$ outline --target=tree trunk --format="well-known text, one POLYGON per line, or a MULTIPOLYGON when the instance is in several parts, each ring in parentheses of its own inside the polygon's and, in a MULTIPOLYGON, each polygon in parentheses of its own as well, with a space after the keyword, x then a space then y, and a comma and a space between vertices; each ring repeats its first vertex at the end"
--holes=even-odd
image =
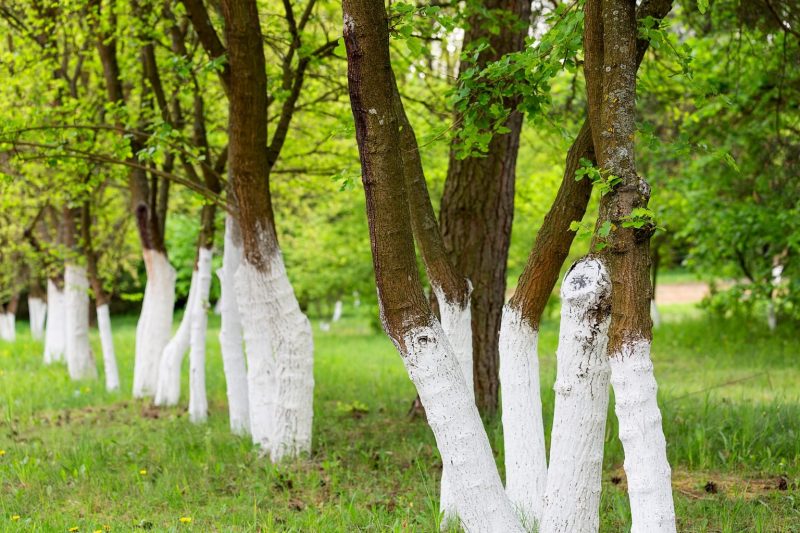
POLYGON ((398 121, 392 96, 393 82, 390 63, 387 18, 383 2, 376 0, 343 0, 344 35, 348 60, 348 83, 360 154, 374 267, 383 326, 400 353, 424 405, 444 463, 449 466, 457 500, 455 506, 466 530, 474 531, 523 531, 503 490, 484 428, 452 349, 439 323, 435 319, 426 300, 417 272, 412 232, 403 180, 403 160, 397 150, 400 143, 398 121))
POLYGON ((200 423, 207 421, 208 409, 205 375, 205 350, 210 288, 212 273, 212 260, 213 254, 211 248, 201 247, 199 251, 197 265, 197 287, 191 307, 187 307, 187 312, 191 313, 190 350, 190 379, 189 418, 191 422, 200 423))
POLYGON ((104 367, 106 390, 110 392, 119 390, 120 385, 118 369, 114 347, 109 308, 109 296, 103 287, 98 270, 98 254, 94 247, 91 231, 92 218, 91 211, 91 199, 84 202, 81 212, 81 228, 84 252, 87 263, 87 272, 94 297, 96 306, 97 324, 100 336, 104 367))
MULTIPOLYGON (((636 173, 634 140, 635 132, 636 48, 636 30, 635 3, 631 0, 601 0, 589 0, 586 12, 602 10, 603 61, 602 76, 602 92, 599 97, 589 91, 590 120, 599 116, 601 126, 592 130, 601 133, 595 139, 599 164, 602 172, 619 178, 619 184, 601 199, 598 228, 610 224, 611 230, 604 241, 596 233, 593 244, 608 269, 612 283, 608 352, 620 434, 625 453, 625 464, 632 517, 632 532, 675 532, 675 520, 671 486, 671 475, 656 397, 657 387, 650 358, 652 327, 649 311, 652 289, 649 274, 649 241, 655 226, 651 220, 639 228, 624 226, 635 209, 647 208, 651 187, 636 173)), ((597 83, 597 72, 586 68, 587 87, 597 83)), ((597 27, 601 20, 587 17, 585 25, 597 27)))
POLYGON ((267 155, 267 90, 263 44, 256 3, 227 0, 221 3, 224 20, 230 70, 229 107, 229 138, 230 180, 237 203, 243 247, 243 260, 236 274, 236 286, 248 361, 249 387, 251 398, 255 390, 266 395, 263 402, 251 403, 251 422, 262 419, 265 427, 250 426, 254 440, 268 450, 274 462, 310 450, 313 409, 313 342, 310 323, 300 308, 286 273, 275 230, 269 187, 270 164, 267 155), (271 411, 257 412, 272 407, 271 411))
POLYGON ((47 364, 64 360, 66 318, 65 301, 65 297, 63 288, 63 281, 56 278, 48 279, 47 288, 48 311, 45 332, 44 363, 47 364))
MULTIPOLYGON (((511 114, 505 125, 511 132, 493 137, 485 157, 457 159, 455 148, 451 149, 448 171, 441 203, 441 227, 445 245, 458 272, 472 282, 471 309, 475 398, 481 413, 493 414, 498 408, 499 370, 498 344, 502 309, 505 299, 507 259, 513 218, 516 163, 523 116, 516 111, 511 114)), ((519 24, 495 33, 490 30, 482 19, 485 15, 477 14, 470 17, 468 29, 464 38, 464 47, 485 41, 490 45, 479 57, 476 66, 480 68, 508 53, 521 50, 528 32, 531 3, 525 0, 486 0, 482 6, 487 10, 503 10, 520 20, 519 24)), ((460 66, 462 71, 473 64, 460 66)))
POLYGON ((226 382, 231 431, 238 435, 250 434, 251 421, 250 396, 248 385, 248 371, 243 352, 242 324, 236 300, 235 285, 235 274, 241 264, 242 250, 241 237, 238 224, 233 216, 227 214, 225 222, 223 265, 217 272, 221 286, 220 303, 221 324, 219 338, 226 382))
MULTIPOLYGON (((415 133, 407 117, 394 75, 392 75, 392 95, 395 114, 398 121, 400 141, 400 154, 403 164, 403 176, 413 236, 422 254, 429 280, 437 302, 441 326, 452 348, 466 383, 473 383, 472 329, 470 302, 471 288, 469 281, 457 272, 447 253, 430 198, 415 133)), ((450 480, 449 467, 445 464, 442 471, 440 509, 443 514, 443 528, 458 519, 454 504, 456 500, 450 480)), ((470 388, 470 398, 474 403, 474 391, 470 388)))
POLYGON ((44 337, 44 329, 47 312, 47 303, 42 297, 31 294, 28 298, 29 321, 30 323, 31 335, 34 340, 42 340, 44 337))
POLYGON ((181 377, 181 368, 184 355, 190 347, 192 311, 198 287, 197 279, 198 275, 196 266, 192 273, 188 298, 180 324, 177 330, 165 347, 160 358, 158 374, 158 385, 154 400, 155 406, 176 406, 180 399, 181 377))
MULTIPOLYGON (((133 386, 133 397, 140 398, 154 395, 158 385, 158 372, 160 355, 171 337, 172 317, 174 305, 175 273, 167 258, 164 240, 165 221, 159 219, 158 210, 164 208, 168 191, 166 186, 160 187, 161 195, 151 190, 145 170, 141 168, 132 168, 129 174, 129 187, 132 212, 136 220, 147 276, 142 308, 137 326, 133 386)), ((98 19, 105 16, 105 20, 94 20, 96 28, 111 28, 98 32, 96 46, 101 61, 109 101, 115 104, 124 104, 125 100, 118 60, 114 32, 116 17, 113 11, 101 13, 101 2, 96 2, 98 19)), ((141 140, 133 135, 130 140, 132 154, 136 154, 143 148, 141 140)), ((124 124, 117 122, 120 135, 124 135, 124 124)), ((139 165, 133 155, 128 162, 139 165)), ((140 127, 141 132, 147 128, 140 127)))

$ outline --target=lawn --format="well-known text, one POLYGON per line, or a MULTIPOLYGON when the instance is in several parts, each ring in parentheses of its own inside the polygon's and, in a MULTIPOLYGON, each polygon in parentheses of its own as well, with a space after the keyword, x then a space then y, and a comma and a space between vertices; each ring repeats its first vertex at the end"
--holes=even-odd
MULTIPOLYGON (((184 414, 187 386, 184 378, 184 407, 160 410, 130 398, 135 319, 123 316, 114 321, 123 392, 106 394, 101 382, 71 383, 63 366, 44 367, 41 362, 42 345, 29 339, 26 323, 18 323, 18 342, 0 346, 0 531, 99 531, 284 531, 434 531, 437 527, 438 479, 442 469, 431 432, 423 421, 406 417, 415 393, 389 340, 371 328, 369 318, 348 316, 325 333, 315 329, 316 355, 315 433, 312 455, 294 463, 272 466, 247 441, 228 432, 224 382, 217 340, 218 319, 212 317, 208 352, 209 424, 193 426, 184 414)), ((756 321, 712 320, 683 306, 663 309, 664 323, 655 333, 654 356, 672 471, 679 531, 800 531, 800 376, 798 330, 783 326, 772 336, 756 321)), ((629 520, 621 446, 616 436, 616 418, 611 412, 607 429, 601 531, 624 531, 629 520)), ((552 418, 557 324, 550 320, 542 327, 541 358, 545 420, 552 418)), ((496 418, 486 423, 500 466, 502 462, 502 430, 496 418)), ((93 336, 95 353, 100 353, 97 335, 93 336)))

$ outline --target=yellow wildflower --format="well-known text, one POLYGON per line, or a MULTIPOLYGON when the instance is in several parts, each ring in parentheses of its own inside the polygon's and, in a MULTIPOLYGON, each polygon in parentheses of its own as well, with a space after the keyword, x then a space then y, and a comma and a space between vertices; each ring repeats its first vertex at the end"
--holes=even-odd
POLYGON ((12 521, 17 521, 21 519, 20 515, 14 515, 10 517, 12 521))
POLYGON ((79 531, 79 527, 75 526, 76 527, 70 527, 68 531, 72 533, 78 532, 79 531))
POLYGON ((1 449, 0 450, 0 456, 4 456, 6 453, 6 451, 1 449))
POLYGON ((145 469, 141 469, 139 472, 139 474, 145 476, 143 475, 147 475, 147 470, 145 469))
POLYGON ((192 518, 190 517, 180 517, 179 521, 182 523, 183 523, 187 524, 192 522, 192 518))

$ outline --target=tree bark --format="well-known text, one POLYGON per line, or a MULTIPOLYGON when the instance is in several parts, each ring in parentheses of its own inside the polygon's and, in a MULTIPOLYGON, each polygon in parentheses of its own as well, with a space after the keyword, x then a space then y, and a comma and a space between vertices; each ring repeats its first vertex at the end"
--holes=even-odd
MULTIPOLYGON (((441 227, 445 245, 458 272, 469 280, 473 287, 471 307, 475 398, 481 413, 493 414, 498 408, 499 368, 498 343, 502 308, 505 300, 507 258, 513 217, 516 163, 523 117, 520 112, 514 110, 505 125, 511 132, 493 137, 485 157, 457 159, 455 147, 451 149, 447 176, 441 203, 441 227)), ((531 3, 525 0, 486 0, 482 7, 489 11, 502 10, 519 20, 520 24, 496 33, 491 32, 484 23, 483 14, 476 14, 470 17, 469 26, 464 38, 464 47, 487 41, 490 47, 480 54, 476 66, 482 67, 508 53, 521 50, 528 32, 531 3)))

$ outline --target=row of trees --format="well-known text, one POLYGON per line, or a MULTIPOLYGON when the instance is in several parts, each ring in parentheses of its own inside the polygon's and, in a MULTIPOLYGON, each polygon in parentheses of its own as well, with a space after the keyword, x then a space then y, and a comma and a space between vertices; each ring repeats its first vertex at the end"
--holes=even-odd
MULTIPOLYGON (((702 222, 655 242, 712 263, 736 260, 750 281, 734 301, 770 300, 774 314, 794 314, 792 256, 798 244, 791 217, 798 205, 788 179, 798 151, 787 133, 797 124, 795 72, 785 64, 796 44, 792 5, 764 0, 771 9, 756 17, 719 2, 711 27, 703 27, 706 3, 684 5, 675 31, 664 22, 674 3, 668 0, 600 0, 542 5, 517 0, 449 6, 384 5, 380 0, 281 2, 184 0, 177 2, 86 0, 68 3, 4 2, 0 14, 9 34, 1 62, 9 81, 3 88, 0 162, 3 172, 3 335, 11 337, 18 296, 28 290, 32 321, 39 332, 47 303, 44 362, 65 361, 73 379, 97 377, 88 339, 90 293, 96 303, 107 388, 119 388, 108 304, 125 277, 135 277, 141 256, 146 280, 137 328, 133 394, 166 406, 179 403, 181 361, 189 351, 189 420, 206 420, 205 341, 215 251, 222 245, 219 306, 222 323, 220 335, 232 432, 249 435, 275 461, 310 450, 313 406, 313 345, 306 298, 320 297, 314 279, 368 293, 363 248, 343 246, 336 253, 355 257, 331 261, 311 238, 313 233, 359 244, 369 235, 382 325, 400 351, 443 456, 441 507, 447 522, 458 520, 470 531, 513 531, 536 526, 542 531, 596 530, 609 381, 615 391, 635 531, 674 531, 675 519, 650 350, 650 241, 659 224, 649 203, 652 183, 678 221, 692 206, 671 183, 721 167, 760 177, 757 164, 743 172, 737 162, 748 135, 761 139, 774 101, 766 101, 757 120, 743 111, 763 87, 755 83, 729 111, 750 126, 711 148, 696 141, 725 101, 710 43, 692 35, 731 35, 731 20, 740 21, 739 37, 764 32, 768 51, 784 47, 773 130, 783 156, 767 181, 752 180, 759 202, 777 202, 784 230, 753 230, 754 242, 734 240, 730 257, 705 258, 702 245, 724 230, 702 222), (578 122, 554 196, 529 251, 513 296, 505 302, 523 116, 539 126, 536 148, 564 157, 542 139, 557 113, 578 122), (537 355, 538 328, 577 233, 591 241, 563 279, 556 412, 547 461, 537 355), (170 212, 196 216, 197 238, 185 312, 176 333, 171 332, 177 281, 166 235, 170 212), (506 470, 503 487, 479 413, 493 414, 500 406, 501 384, 506 470), (347 201, 331 207, 299 185, 306 176, 334 174, 347 201), (366 194, 366 225, 347 211, 359 174, 366 194), (637 173, 635 136, 645 133, 649 182, 637 173), (297 266, 310 288, 295 292, 283 251, 297 266), (362 169, 330 171, 354 155, 353 123, 362 169), (679 127, 664 119, 666 103, 681 98, 679 127), (654 49, 651 68, 645 68, 637 111, 637 74, 648 49, 654 49), (452 76, 458 80, 449 101, 435 99, 452 76), (597 189, 596 223, 581 224, 597 189), (437 142, 449 123, 456 124, 450 142, 437 142), (355 270, 353 285, 330 273, 355 270), (435 212, 428 185, 441 199, 440 217, 435 212), (689 62, 705 61, 702 77, 689 62), (427 180, 432 166, 443 179, 427 180), (433 140, 418 143, 420 129, 433 140)), ((693 177, 707 203, 720 196, 693 177)), ((709 217, 738 216, 716 205, 709 217)))

